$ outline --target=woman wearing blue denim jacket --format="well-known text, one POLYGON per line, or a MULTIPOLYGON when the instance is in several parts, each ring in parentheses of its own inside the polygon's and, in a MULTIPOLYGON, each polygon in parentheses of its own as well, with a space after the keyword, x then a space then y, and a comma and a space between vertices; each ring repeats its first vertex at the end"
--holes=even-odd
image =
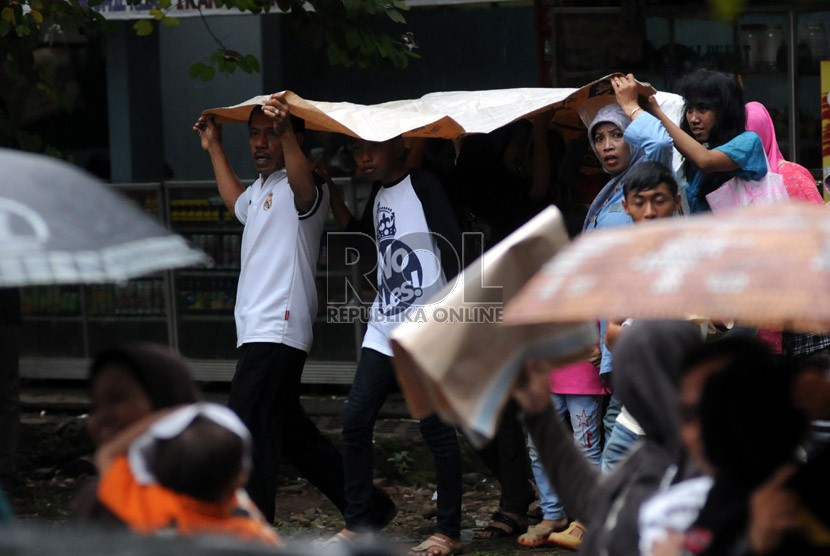
POLYGON ((601 228, 606 228, 630 224, 631 220, 622 207, 623 194, 622 187, 624 178, 630 169, 642 161, 659 161, 671 167, 673 142, 662 123, 656 118, 641 108, 638 102, 638 86, 633 75, 611 77, 617 101, 600 109, 588 126, 588 135, 591 145, 605 172, 612 176, 591 204, 583 227, 585 231, 601 228))
MULTIPOLYGON (((584 231, 628 225, 632 222, 622 207, 624 178, 631 168, 644 161, 658 161, 671 167, 673 150, 672 140, 662 123, 655 117, 640 107, 638 100, 638 85, 632 74, 610 78, 617 102, 601 108, 588 126, 588 135, 590 143, 605 172, 612 176, 591 204, 583 226, 584 231)), ((612 368, 612 356, 605 343, 607 321, 600 321, 600 333, 601 361, 599 371, 604 380, 609 379, 612 368)), ((612 395, 603 423, 606 445, 611 436, 621 405, 612 395)), ((610 470, 614 462, 605 462, 607 454, 603 454, 602 468, 610 470)), ((627 446, 621 446, 615 461, 623 455, 627 446)))

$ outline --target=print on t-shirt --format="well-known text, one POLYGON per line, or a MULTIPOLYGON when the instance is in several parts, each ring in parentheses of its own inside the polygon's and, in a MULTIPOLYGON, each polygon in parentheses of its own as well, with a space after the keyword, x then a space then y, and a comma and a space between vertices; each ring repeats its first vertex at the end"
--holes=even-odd
POLYGON ((395 211, 388 207, 379 206, 377 210, 377 222, 376 229, 379 255, 380 275, 378 292, 380 297, 381 312, 386 316, 398 315, 413 305, 423 294, 424 272, 419 259, 409 246, 395 237, 397 232, 395 221, 395 211))

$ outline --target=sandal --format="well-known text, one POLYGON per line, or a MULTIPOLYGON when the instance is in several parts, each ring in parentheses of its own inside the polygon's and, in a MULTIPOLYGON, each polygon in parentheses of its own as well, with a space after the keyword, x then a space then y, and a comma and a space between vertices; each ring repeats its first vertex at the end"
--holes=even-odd
POLYGON ((585 535, 587 531, 584 525, 577 521, 573 521, 565 531, 551 533, 548 538, 548 543, 573 551, 578 551, 582 544, 585 535))
POLYGON ((482 529, 476 531, 474 535, 475 539, 497 539, 510 537, 514 537, 527 530, 527 525, 522 525, 515 519, 498 510, 491 517, 491 523, 482 529), (507 526, 509 530, 495 524, 500 523, 507 526))
POLYGON ((311 543, 312 547, 316 549, 329 549, 337 547, 349 549, 354 548, 355 545, 365 541, 367 539, 372 537, 372 533, 352 534, 347 534, 342 530, 330 538, 323 540, 316 540, 311 543))
POLYGON ((461 539, 452 539, 441 534, 433 534, 423 542, 409 550, 409 556, 451 556, 463 554, 463 547, 461 539))
POLYGON ((560 532, 567 528, 568 524, 568 520, 567 517, 555 520, 543 520, 534 526, 529 528, 525 534, 519 536, 518 543, 523 546, 533 548, 545 545, 549 543, 548 537, 551 533, 560 532))

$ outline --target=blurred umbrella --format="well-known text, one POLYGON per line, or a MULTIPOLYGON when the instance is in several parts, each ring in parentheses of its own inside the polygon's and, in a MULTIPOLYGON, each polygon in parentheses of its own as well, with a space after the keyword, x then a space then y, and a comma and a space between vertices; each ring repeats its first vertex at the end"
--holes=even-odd
POLYGON ((505 312, 505 323, 513 325, 547 322, 567 322, 601 318, 678 318, 701 317, 762 327, 807 332, 830 330, 830 213, 822 206, 791 202, 776 205, 752 206, 720 214, 658 220, 627 228, 596 231, 579 238, 572 246, 550 260, 508 305, 505 312))
POLYGON ((189 246, 183 238, 172 233, 121 195, 108 189, 102 182, 73 166, 49 157, 0 149, 0 287, 69 283, 119 282, 144 274, 165 269, 209 263, 210 259, 202 252, 189 246))

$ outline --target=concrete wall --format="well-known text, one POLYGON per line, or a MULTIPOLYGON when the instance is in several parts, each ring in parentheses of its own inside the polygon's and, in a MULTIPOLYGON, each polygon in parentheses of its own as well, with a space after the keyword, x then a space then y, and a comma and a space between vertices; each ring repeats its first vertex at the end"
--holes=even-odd
MULTIPOLYGON (((263 73, 247 74, 238 70, 232 74, 218 74, 212 81, 206 82, 189 77, 188 68, 193 62, 203 61, 216 47, 200 18, 182 18, 180 28, 161 28, 159 37, 162 62, 160 70, 161 83, 164 153, 166 162, 176 180, 208 179, 212 177, 209 159, 191 130, 193 124, 203 109, 234 104, 263 92, 263 73)), ((211 29, 227 46, 244 54, 253 54, 262 59, 262 41, 260 17, 239 15, 209 18, 211 29)), ((232 165, 241 178, 255 178, 247 143, 247 133, 244 125, 226 125, 223 131, 223 140, 232 165)))

